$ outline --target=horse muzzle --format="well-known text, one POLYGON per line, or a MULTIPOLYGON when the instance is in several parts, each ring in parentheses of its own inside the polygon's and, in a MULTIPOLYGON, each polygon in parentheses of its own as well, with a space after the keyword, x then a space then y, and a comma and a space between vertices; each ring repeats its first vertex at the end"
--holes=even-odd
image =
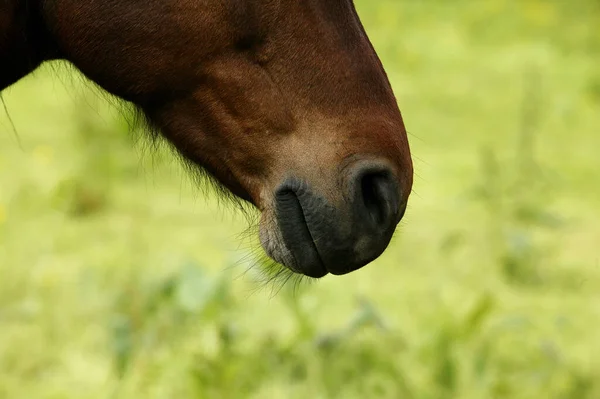
POLYGON ((401 191, 401 183, 390 168, 385 163, 369 162, 358 162, 344 169, 344 174, 339 185, 341 191, 337 201, 328 200, 317 191, 305 180, 291 178, 284 181, 276 190, 274 200, 275 226, 270 226, 278 231, 269 233, 263 231, 261 235, 263 246, 271 257, 293 271, 314 278, 319 278, 328 274, 341 275, 354 271, 368 264, 380 256, 388 246, 398 224, 405 212, 407 204, 407 195, 401 191))

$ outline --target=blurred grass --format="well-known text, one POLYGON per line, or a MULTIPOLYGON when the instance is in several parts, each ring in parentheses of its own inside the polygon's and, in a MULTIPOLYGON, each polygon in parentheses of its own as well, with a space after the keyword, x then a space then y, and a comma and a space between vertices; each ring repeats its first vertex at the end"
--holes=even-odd
POLYGON ((600 3, 592 1, 490 0, 476 2, 357 0, 357 7, 390 76, 408 127, 418 175, 409 210, 392 246, 381 259, 357 273, 297 287, 261 284, 259 276, 243 262, 249 242, 239 247, 237 236, 245 230, 245 220, 197 191, 166 150, 151 151, 137 143, 118 111, 62 68, 47 66, 3 94, 21 142, 20 148, 6 114, 0 117, 0 397, 13 398, 307 398, 600 398, 600 301, 600 184, 600 132, 600 3))

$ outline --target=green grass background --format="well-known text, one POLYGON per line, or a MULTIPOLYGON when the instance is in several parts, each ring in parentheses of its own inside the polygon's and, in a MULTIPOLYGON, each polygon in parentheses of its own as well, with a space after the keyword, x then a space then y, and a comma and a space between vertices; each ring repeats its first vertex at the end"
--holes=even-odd
POLYGON ((113 107, 66 69, 51 64, 2 93, 18 136, 5 113, 0 116, 0 398, 600 398, 600 4, 596 1, 492 0, 464 1, 357 0, 357 7, 392 82, 409 131, 417 176, 408 211, 390 248, 380 259, 355 274, 299 284, 267 283, 244 259, 254 243, 244 236, 245 219, 197 188, 167 150, 150 150, 113 107))

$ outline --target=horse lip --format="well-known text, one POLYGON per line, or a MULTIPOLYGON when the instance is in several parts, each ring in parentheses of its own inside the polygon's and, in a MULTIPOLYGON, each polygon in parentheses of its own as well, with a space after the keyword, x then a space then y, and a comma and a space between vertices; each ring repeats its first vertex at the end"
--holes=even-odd
MULTIPOLYGON (((307 269, 293 270, 300 273, 312 278, 321 278, 329 274, 329 271, 325 265, 313 240, 311 238, 310 246, 314 254, 314 257, 318 259, 318 263, 307 269)), ((292 257, 294 254, 292 251, 292 257)))
POLYGON ((301 197, 296 191, 287 187, 277 192, 280 205, 277 214, 278 225, 283 239, 283 243, 294 259, 295 267, 287 267, 293 271, 314 278, 321 278, 328 274, 329 272, 319 252, 307 222, 301 197), (288 221, 295 219, 295 223, 288 221))
POLYGON ((327 275, 329 271, 324 262, 320 254, 313 237, 308 224, 304 215, 304 210, 300 198, 297 199, 305 222, 306 232, 305 241, 308 245, 303 250, 312 252, 313 256, 318 262, 312 263, 310 268, 303 268, 297 260, 294 251, 290 251, 295 260, 296 266, 300 273, 313 278, 321 278, 327 275))

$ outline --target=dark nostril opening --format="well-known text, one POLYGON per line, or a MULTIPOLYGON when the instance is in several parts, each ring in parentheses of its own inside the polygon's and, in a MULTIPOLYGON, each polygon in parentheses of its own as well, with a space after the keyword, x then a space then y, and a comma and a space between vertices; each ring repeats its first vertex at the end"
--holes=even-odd
POLYGON ((374 227, 380 227, 389 225, 395 222, 395 217, 398 207, 398 200, 397 185, 394 180, 392 174, 386 171, 370 171, 362 174, 360 178, 360 194, 366 215, 370 219, 370 224, 374 227))
POLYGON ((376 225, 382 224, 385 220, 387 216, 386 214, 385 195, 384 191, 386 184, 386 177, 381 174, 366 174, 361 180, 361 192, 364 205, 369 215, 376 225))

